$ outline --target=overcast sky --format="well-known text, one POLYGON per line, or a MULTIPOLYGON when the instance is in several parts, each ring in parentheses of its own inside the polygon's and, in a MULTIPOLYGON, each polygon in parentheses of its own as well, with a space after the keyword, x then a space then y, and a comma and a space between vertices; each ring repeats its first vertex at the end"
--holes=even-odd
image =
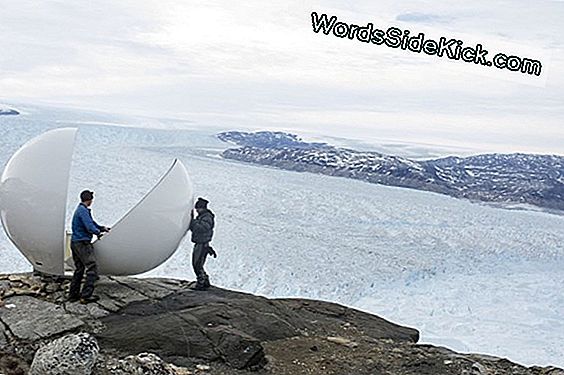
POLYGON ((52 1, 3 0, 0 15, 0 32, 2 43, 0 58, 0 101, 5 102, 46 103, 124 113, 184 118, 202 126, 276 128, 361 139, 370 142, 400 142, 449 146, 474 151, 564 153, 564 1, 354 1, 287 1, 275 3, 264 1, 144 1, 138 0, 52 1), (311 11, 335 15, 346 22, 364 25, 370 22, 383 29, 395 26, 432 37, 459 37, 468 45, 479 42, 493 55, 497 49, 542 60, 544 70, 539 79, 514 73, 313 33, 311 25, 311 11))

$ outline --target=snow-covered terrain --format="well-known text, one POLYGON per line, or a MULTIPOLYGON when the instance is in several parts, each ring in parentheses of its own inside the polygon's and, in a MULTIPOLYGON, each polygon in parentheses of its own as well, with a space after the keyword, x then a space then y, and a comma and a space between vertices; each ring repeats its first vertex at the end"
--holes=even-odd
MULTIPOLYGON (((28 139, 50 128, 75 124, 80 128, 69 189, 69 216, 76 203, 78 194, 84 187, 93 189, 97 196, 93 209, 99 223, 112 225, 145 194, 166 170, 176 156, 189 168, 198 195, 208 197, 217 216, 217 230, 214 245, 220 256, 207 262, 213 284, 271 296, 302 296, 340 302, 376 313, 399 323, 414 326, 422 331, 422 340, 462 350, 506 356, 519 363, 564 366, 564 295, 564 216, 530 211, 513 211, 480 205, 434 193, 370 184, 361 181, 285 171, 220 159, 219 155, 228 145, 214 138, 215 130, 167 130, 95 125, 100 122, 124 122, 84 112, 35 110, 26 109, 27 115, 0 118, 0 165, 4 166, 10 155, 28 139)), ((185 241, 171 260, 149 274, 194 279, 190 264, 190 242, 185 241)), ((0 230, 0 272, 28 271, 30 267, 0 230)))

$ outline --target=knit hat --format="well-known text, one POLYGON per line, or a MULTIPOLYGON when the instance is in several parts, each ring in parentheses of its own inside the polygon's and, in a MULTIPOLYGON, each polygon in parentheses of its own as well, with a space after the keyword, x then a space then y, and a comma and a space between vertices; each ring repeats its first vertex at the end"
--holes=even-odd
POLYGON ((195 208, 198 209, 206 209, 209 202, 206 199, 199 197, 195 205, 195 208))

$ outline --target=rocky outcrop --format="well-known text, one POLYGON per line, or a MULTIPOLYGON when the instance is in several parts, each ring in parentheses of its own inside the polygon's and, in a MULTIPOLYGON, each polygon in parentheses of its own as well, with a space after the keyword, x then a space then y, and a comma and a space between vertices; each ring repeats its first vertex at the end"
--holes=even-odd
POLYGON ((151 353, 141 353, 137 355, 132 355, 120 360, 104 364, 102 368, 97 368, 97 373, 101 375, 107 374, 116 375, 127 375, 131 374, 146 375, 188 375, 194 373, 186 368, 182 368, 165 362, 155 354, 151 353))
POLYGON ((63 307, 34 297, 23 295, 18 295, 8 298, 5 302, 4 308, 0 309, 0 319, 5 325, 9 327, 9 331, 16 339, 33 341, 51 337, 66 332, 75 330, 84 324, 81 320, 66 312, 63 307))
POLYGON ((14 115, 18 115, 21 113, 17 111, 17 110, 9 108, 0 108, 0 116, 6 115, 7 116, 14 115))
POLYGON ((89 375, 91 374, 97 359, 99 348, 96 340, 89 333, 79 333, 65 336, 53 341, 39 349, 36 353, 28 375, 89 375))
POLYGON ((557 374, 558 369, 526 368, 501 359, 458 354, 445 349, 416 344, 419 334, 415 329, 400 326, 373 315, 328 302, 299 299, 271 299, 213 287, 205 292, 191 290, 189 282, 169 279, 141 279, 118 277, 102 277, 97 284, 96 292, 101 298, 98 303, 85 305, 65 302, 68 280, 43 279, 29 275, 0 275, 0 374, 25 374, 31 363, 31 374, 88 374, 88 368, 96 375, 123 374, 242 374, 251 369, 260 374, 367 374, 382 373, 405 374, 557 374), (70 363, 81 367, 73 372, 48 372, 48 368, 70 368, 70 363))
MULTIPOLYGON (((307 334, 331 335, 339 333, 344 320, 348 319, 372 326, 365 332, 375 339, 382 338, 416 342, 418 338, 418 331, 399 326, 378 317, 326 302, 299 300, 270 300, 262 297, 215 288, 203 293, 194 291, 178 282, 167 280, 142 280, 116 278, 117 282, 112 289, 118 285, 126 288, 129 301, 119 312, 100 319, 104 327, 97 335, 102 346, 132 353, 150 350, 169 361, 181 364, 187 364, 186 358, 197 358, 209 361, 221 361, 237 369, 262 367, 266 361, 262 343, 307 334), (150 289, 143 288, 147 283, 150 289)), ((101 282, 100 292, 107 295, 101 282)))

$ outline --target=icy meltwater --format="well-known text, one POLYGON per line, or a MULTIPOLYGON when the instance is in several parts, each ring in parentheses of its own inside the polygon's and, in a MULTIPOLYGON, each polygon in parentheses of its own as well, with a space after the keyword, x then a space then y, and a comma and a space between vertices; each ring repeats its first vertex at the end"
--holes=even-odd
MULTIPOLYGON (((504 210, 426 192, 380 186, 347 179, 284 171, 223 160, 217 155, 227 146, 214 138, 215 130, 173 130, 128 128, 103 125, 124 119, 74 112, 52 112, 38 109, 18 118, 0 119, 0 165, 4 166, 11 154, 26 140, 50 128, 64 126, 80 126, 69 189, 68 221, 77 202, 75 198, 84 187, 96 191, 94 214, 98 222, 111 226, 148 191, 178 156, 191 172, 197 194, 209 199, 218 222, 214 246, 220 256, 207 262, 213 284, 270 296, 299 296, 339 302, 369 311, 401 324, 412 326, 422 331, 422 341, 445 346, 460 351, 478 352, 507 357, 521 364, 564 365, 564 216, 528 211, 504 210)), ((194 279, 190 261, 191 244, 186 239, 174 257, 149 275, 194 279)), ((0 272, 30 271, 29 265, 0 231, 0 272)))

